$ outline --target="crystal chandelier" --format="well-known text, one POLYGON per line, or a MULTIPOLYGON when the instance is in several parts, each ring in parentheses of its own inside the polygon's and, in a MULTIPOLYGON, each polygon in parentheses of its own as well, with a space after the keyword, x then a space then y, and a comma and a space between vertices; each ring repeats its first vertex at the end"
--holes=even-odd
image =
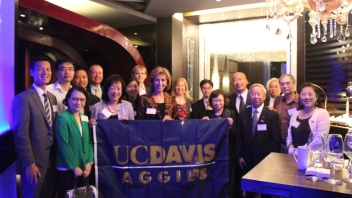
MULTIPOLYGON (((278 21, 281 20, 285 21, 289 28, 289 32, 287 36, 287 40, 292 40, 292 37, 290 27, 290 23, 294 20, 301 16, 305 6, 309 11, 309 21, 308 21, 312 28, 312 32, 310 42, 315 45, 320 37, 322 42, 327 42, 328 26, 329 26, 329 38, 336 36, 336 30, 337 26, 336 23, 340 25, 340 33, 337 38, 338 41, 341 42, 345 41, 346 37, 349 37, 350 35, 348 24, 348 15, 350 8, 352 4, 352 0, 266 0, 267 14, 267 23, 266 28, 270 31, 269 19, 270 17, 279 24, 278 21), (346 25, 345 32, 343 25, 346 25)), ((278 24, 275 32, 276 36, 281 34, 281 30, 278 24)))

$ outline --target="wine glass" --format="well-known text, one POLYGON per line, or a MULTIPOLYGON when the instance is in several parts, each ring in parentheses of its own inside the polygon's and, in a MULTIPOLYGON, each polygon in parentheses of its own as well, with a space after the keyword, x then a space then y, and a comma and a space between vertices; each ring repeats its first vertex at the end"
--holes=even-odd
POLYGON ((349 160, 348 164, 346 168, 349 175, 349 178, 343 178, 342 180, 347 183, 352 183, 352 174, 351 176, 352 170, 352 166, 351 162, 352 156, 352 133, 347 133, 344 140, 344 152, 349 159, 349 160))
POLYGON ((338 185, 342 185, 342 181, 337 179, 335 179, 335 164, 336 160, 341 159, 339 158, 343 155, 344 145, 342 136, 338 134, 329 134, 326 149, 326 154, 329 162, 330 162, 332 169, 332 175, 330 179, 323 180, 326 182, 332 184, 338 185))
POLYGON ((317 176, 316 175, 316 168, 319 163, 321 168, 321 165, 322 167, 319 157, 320 159, 320 155, 324 150, 324 138, 321 134, 313 132, 311 133, 310 134, 308 140, 308 148, 310 155, 311 157, 312 155, 312 159, 314 167, 314 174, 313 176, 309 176, 305 177, 309 180, 314 181, 322 181, 322 179, 317 176))

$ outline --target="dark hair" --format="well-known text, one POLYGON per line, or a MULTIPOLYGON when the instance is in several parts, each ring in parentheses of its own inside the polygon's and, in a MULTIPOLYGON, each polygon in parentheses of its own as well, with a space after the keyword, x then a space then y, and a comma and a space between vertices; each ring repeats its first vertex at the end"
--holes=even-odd
MULTIPOLYGON (((313 104, 317 107, 321 108, 322 106, 320 99, 320 95, 318 94, 319 92, 319 88, 314 84, 309 82, 305 82, 307 83, 304 83, 300 86, 298 90, 298 94, 300 94, 303 88, 308 87, 312 87, 314 91, 317 96, 317 100, 315 104, 313 104)), ((298 109, 300 110, 305 108, 301 103, 300 101, 299 103, 299 107, 298 109)))
POLYGON ((203 79, 200 83, 200 87, 201 89, 203 85, 207 83, 208 83, 212 86, 210 87, 213 87, 213 82, 212 81, 207 79, 203 79))
POLYGON ((229 104, 229 100, 226 96, 225 92, 221 91, 223 90, 217 89, 211 92, 213 93, 210 94, 209 101, 209 105, 213 108, 212 102, 213 98, 220 96, 218 95, 223 95, 224 99, 224 108, 225 110, 228 104, 229 104))
MULTIPOLYGON (((135 78, 131 77, 127 79, 126 82, 126 88, 129 84, 130 83, 134 81, 137 83, 138 86, 140 84, 138 82, 135 78)), ((125 96, 125 97, 127 100, 129 96, 128 95, 127 93, 125 96)), ((138 91, 137 98, 139 96, 139 92, 138 91)), ((126 93, 126 90, 125 91, 126 93)))
POLYGON ((82 70, 86 72, 87 76, 88 74, 88 70, 85 68, 81 66, 78 66, 78 64, 75 68, 75 72, 78 71, 82 70))
POLYGON ((118 101, 118 103, 121 103, 121 100, 125 97, 125 93, 126 85, 123 79, 120 75, 116 74, 112 74, 114 75, 109 76, 106 80, 104 84, 102 96, 102 100, 106 102, 110 101, 109 100, 108 92, 110 88, 110 86, 114 83, 120 82, 122 86, 122 92, 121 96, 118 101))
POLYGON ((37 55, 39 56, 36 56, 30 59, 29 64, 30 70, 33 71, 37 62, 44 61, 48 61, 51 66, 51 62, 49 58, 45 56, 41 55, 37 55))
POLYGON ((86 99, 87 102, 88 98, 88 92, 83 88, 79 86, 72 86, 67 93, 65 99, 63 100, 63 104, 67 106, 69 108, 70 108, 68 104, 68 100, 71 96, 73 92, 73 91, 77 91, 83 93, 85 95, 86 99))
POLYGON ((73 66, 75 70, 75 62, 70 57, 64 56, 60 58, 56 61, 55 66, 55 68, 56 72, 58 70, 60 65, 64 63, 71 63, 73 66))

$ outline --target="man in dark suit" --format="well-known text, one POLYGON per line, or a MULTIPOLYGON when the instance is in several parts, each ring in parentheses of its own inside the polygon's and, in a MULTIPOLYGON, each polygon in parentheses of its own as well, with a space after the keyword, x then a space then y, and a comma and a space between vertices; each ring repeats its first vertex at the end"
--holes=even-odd
POLYGON ((228 109, 233 109, 238 117, 239 113, 247 107, 251 105, 251 101, 249 95, 248 89, 247 88, 248 82, 247 78, 245 74, 241 72, 236 72, 232 77, 232 84, 236 91, 236 92, 228 96, 228 97, 230 101, 228 107, 228 109))
MULTIPOLYGON (((236 153, 240 167, 243 171, 243 175, 247 173, 263 159, 272 152, 280 152, 281 135, 279 125, 279 118, 278 113, 269 109, 268 107, 264 106, 264 101, 266 97, 266 90, 264 86, 260 84, 253 84, 249 90, 252 107, 249 107, 242 111, 239 120, 237 128, 236 147, 236 153)), ((246 197, 253 197, 255 196, 251 193, 246 192, 246 197)))
MULTIPOLYGON (((75 71, 74 77, 72 81, 72 85, 82 87, 86 89, 88 85, 88 75, 86 70, 80 67, 77 67, 77 68, 75 71)), ((91 113, 91 109, 93 105, 99 102, 100 102, 100 98, 96 96, 89 92, 88 93, 88 97, 84 108, 84 112, 83 113, 88 116, 89 120, 90 119, 91 113)))
POLYGON ((278 96, 280 96, 281 90, 278 78, 272 78, 267 81, 266 89, 267 87, 268 93, 266 99, 265 98, 264 104, 265 106, 274 107, 275 98, 278 96))
POLYGON ((206 109, 211 110, 210 108, 209 99, 211 92, 212 94, 213 88, 213 83, 211 80, 205 79, 200 82, 200 86, 202 94, 203 94, 203 98, 192 104, 191 109, 192 109, 192 113, 191 118, 196 119, 201 119, 206 116, 206 109))
POLYGON ((54 137, 54 123, 57 112, 57 101, 54 95, 46 91, 46 87, 50 80, 52 75, 50 62, 45 56, 37 56, 30 60, 30 74, 33 78, 34 83, 26 90, 15 96, 12 105, 12 128, 14 133, 16 148, 18 153, 17 162, 17 173, 21 175, 22 197, 26 198, 41 197, 53 197, 55 193, 53 189, 55 186, 56 177, 55 160, 56 151, 54 137))
POLYGON ((100 98, 101 99, 103 87, 101 84, 103 79, 103 67, 97 64, 94 64, 90 66, 89 71, 89 83, 86 88, 87 91, 100 98))

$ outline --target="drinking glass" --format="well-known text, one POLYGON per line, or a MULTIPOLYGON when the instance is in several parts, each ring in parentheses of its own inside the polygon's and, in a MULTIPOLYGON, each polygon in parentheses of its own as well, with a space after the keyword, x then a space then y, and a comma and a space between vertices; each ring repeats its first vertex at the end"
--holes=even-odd
POLYGON ((343 178, 342 180, 347 183, 352 183, 352 174, 351 176, 352 168, 351 162, 352 156, 352 133, 347 133, 344 140, 344 152, 349 159, 349 160, 348 164, 346 168, 349 175, 349 178, 343 178))
POLYGON ((326 182, 332 184, 338 185, 342 185, 342 181, 337 179, 335 179, 335 164, 336 160, 341 159, 339 158, 343 155, 344 145, 342 136, 338 134, 329 134, 327 142, 326 151, 325 155, 326 153, 329 162, 330 162, 332 169, 332 175, 330 179, 323 180, 326 182))
POLYGON ((310 133, 308 140, 308 150, 310 154, 314 167, 314 174, 313 176, 309 176, 305 177, 309 180, 314 181, 322 181, 322 179, 317 176, 316 175, 316 168, 319 164, 319 167, 323 166, 321 165, 320 156, 323 151, 324 153, 324 138, 321 134, 312 132, 313 133, 310 133))

